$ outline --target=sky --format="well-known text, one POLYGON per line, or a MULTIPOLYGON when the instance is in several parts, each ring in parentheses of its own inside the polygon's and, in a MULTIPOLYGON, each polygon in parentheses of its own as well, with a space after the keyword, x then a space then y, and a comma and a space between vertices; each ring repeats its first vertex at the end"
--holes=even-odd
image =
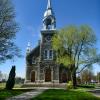
MULTIPOLYGON (((47 0, 12 0, 15 8, 16 16, 16 20, 19 24, 20 28, 19 32, 16 34, 16 38, 15 42, 17 46, 21 49, 21 52, 23 56, 23 58, 16 58, 13 63, 13 61, 8 61, 5 63, 0 65, 0 69, 3 73, 8 74, 12 66, 12 65, 16 65, 16 75, 24 78, 25 76, 26 60, 25 62, 26 51, 27 45, 29 41, 31 43, 31 47, 33 48, 38 44, 38 40, 39 40, 41 36, 40 31, 42 28, 42 22, 44 13, 47 7, 47 0)), ((52 2, 52 6, 55 14, 57 25, 57 29, 70 25, 75 25, 79 26, 80 25, 85 24, 89 25, 93 29, 96 34, 97 38, 97 42, 96 46, 98 49, 98 53, 100 53, 100 0, 51 0, 52 2)), ((99 72, 100 72, 100 66, 96 65, 94 65, 94 73, 99 72)))

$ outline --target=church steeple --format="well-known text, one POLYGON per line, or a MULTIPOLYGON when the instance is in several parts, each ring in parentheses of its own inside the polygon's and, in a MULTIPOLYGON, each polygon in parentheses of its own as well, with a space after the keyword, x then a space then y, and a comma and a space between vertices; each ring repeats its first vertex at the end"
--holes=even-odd
POLYGON ((51 0, 48 0, 47 9, 50 9, 51 7, 51 0))
POLYGON ((51 6, 51 0, 48 0, 47 7, 47 8, 44 14, 43 25, 43 29, 46 30, 54 30, 56 27, 56 20, 53 10, 51 6))

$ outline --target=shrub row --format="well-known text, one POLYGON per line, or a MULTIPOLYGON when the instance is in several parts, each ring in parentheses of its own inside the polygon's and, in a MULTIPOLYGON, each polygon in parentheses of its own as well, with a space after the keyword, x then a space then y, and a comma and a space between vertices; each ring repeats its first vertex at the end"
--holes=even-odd
POLYGON ((95 85, 89 85, 83 84, 81 85, 77 85, 77 87, 89 88, 95 88, 95 85))

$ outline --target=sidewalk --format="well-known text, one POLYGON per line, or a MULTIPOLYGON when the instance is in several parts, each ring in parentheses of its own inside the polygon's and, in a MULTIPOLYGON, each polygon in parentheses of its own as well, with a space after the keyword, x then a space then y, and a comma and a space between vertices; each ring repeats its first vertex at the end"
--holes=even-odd
POLYGON ((39 89, 35 90, 21 94, 17 96, 12 97, 5 100, 30 100, 30 99, 35 97, 40 94, 44 92, 42 91, 46 91, 43 89, 39 89))
POLYGON ((100 97, 100 89, 98 88, 97 88, 93 90, 88 90, 88 92, 91 92, 94 96, 99 97, 100 97))

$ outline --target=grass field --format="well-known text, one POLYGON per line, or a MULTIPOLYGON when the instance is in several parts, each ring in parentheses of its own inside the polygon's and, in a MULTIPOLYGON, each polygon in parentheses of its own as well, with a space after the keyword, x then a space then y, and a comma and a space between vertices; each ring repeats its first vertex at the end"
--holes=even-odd
MULTIPOLYGON (((7 83, 0 83, 0 89, 4 89, 6 84, 7 83)), ((22 84, 15 84, 14 88, 20 88, 22 84)))
POLYGON ((21 93, 27 92, 27 91, 30 91, 31 89, 22 89, 20 88, 21 87, 21 84, 15 84, 14 89, 13 90, 6 90, 4 89, 6 84, 5 83, 0 83, 0 100, 3 100, 9 97, 15 96, 21 94, 21 93), (19 88, 19 89, 18 89, 19 88))
MULTIPOLYGON (((100 100, 100 98, 98 98, 92 95, 91 93, 85 92, 86 90, 86 88, 80 88, 76 89, 74 91, 74 89, 69 91, 67 90, 61 90, 63 89, 57 90, 54 89, 50 90, 46 90, 46 91, 35 98, 31 99, 34 100, 100 100)), ((32 89, 24 89, 26 88, 22 89, 20 88, 21 86, 21 84, 16 84, 14 88, 14 89, 9 91, 4 89, 5 87, 5 83, 0 83, 0 100, 3 100, 10 97, 15 96, 20 94, 31 90, 32 89)))
POLYGON ((10 90, 6 90, 2 89, 4 90, 0 90, 0 100, 5 100, 7 98, 18 95, 25 92, 30 91, 32 90, 30 89, 18 89, 10 90))
POLYGON ((69 90, 71 91, 63 90, 48 90, 46 91, 35 98, 31 99, 34 100, 100 100, 100 98, 98 98, 94 96, 90 93, 86 92, 82 90, 69 90))

